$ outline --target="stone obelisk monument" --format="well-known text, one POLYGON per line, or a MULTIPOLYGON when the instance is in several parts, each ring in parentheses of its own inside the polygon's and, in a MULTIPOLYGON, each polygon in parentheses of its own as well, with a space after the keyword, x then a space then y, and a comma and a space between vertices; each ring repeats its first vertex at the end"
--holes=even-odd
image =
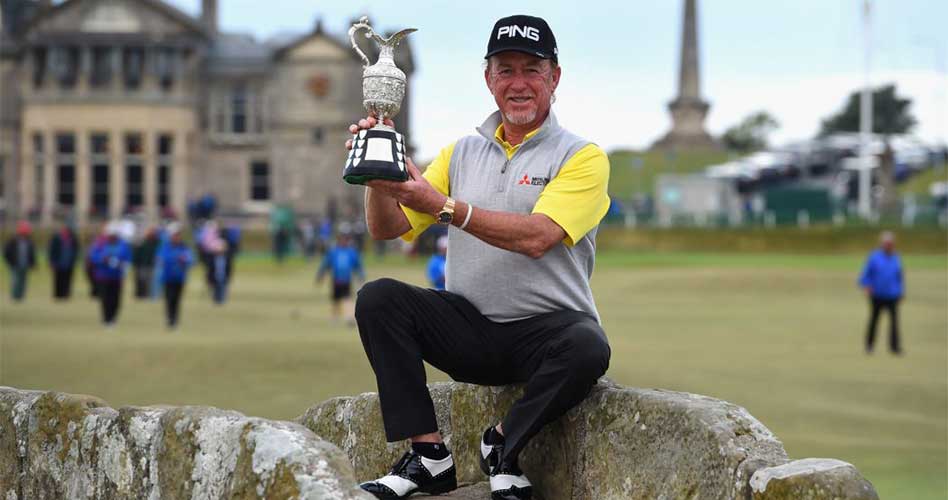
POLYGON ((704 120, 710 107, 709 103, 701 99, 698 49, 696 0, 685 0, 683 23, 678 95, 668 106, 673 120, 672 129, 661 139, 653 145, 654 149, 694 150, 699 149, 720 149, 720 145, 704 130, 704 120))

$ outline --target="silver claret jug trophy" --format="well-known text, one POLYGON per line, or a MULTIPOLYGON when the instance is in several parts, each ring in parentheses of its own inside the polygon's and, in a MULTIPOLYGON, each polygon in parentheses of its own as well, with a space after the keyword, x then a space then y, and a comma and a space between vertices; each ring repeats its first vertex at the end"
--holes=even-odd
POLYGON ((380 179, 403 181, 409 178, 406 166, 406 138, 392 128, 383 124, 384 120, 392 118, 399 112, 406 88, 406 74, 394 64, 394 50, 401 40, 417 29, 404 29, 386 39, 376 33, 368 23, 367 17, 362 17, 348 32, 352 47, 364 61, 363 84, 363 104, 366 111, 377 119, 377 124, 371 129, 361 130, 353 136, 352 148, 349 153, 343 173, 344 180, 351 184, 364 184, 367 180, 380 179), (379 47, 379 58, 375 64, 371 64, 368 58, 356 43, 355 36, 358 30, 366 30, 365 38, 374 39, 379 47))

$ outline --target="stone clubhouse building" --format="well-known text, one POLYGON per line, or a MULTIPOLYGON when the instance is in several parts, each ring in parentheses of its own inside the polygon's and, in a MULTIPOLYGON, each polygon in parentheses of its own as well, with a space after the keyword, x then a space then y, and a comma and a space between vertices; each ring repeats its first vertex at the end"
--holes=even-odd
MULTIPOLYGON (((25 216, 45 226, 67 216, 82 226, 131 212, 141 213, 151 220, 171 211, 182 216, 189 200, 211 192, 222 214, 264 219, 275 205, 289 205, 300 213, 315 214, 360 212, 362 191, 341 181, 347 125, 365 113, 361 104, 361 62, 344 36, 328 34, 318 21, 311 33, 260 42, 248 35, 221 32, 218 27, 218 0, 202 0, 200 16, 196 19, 159 0, 0 0, 0 212, 7 221, 25 216)), ((404 42, 395 61, 410 77, 414 70, 410 42, 404 42)), ((407 111, 396 116, 396 128, 411 137, 407 111)), ((360 44, 373 61, 378 51, 360 36, 360 44)))

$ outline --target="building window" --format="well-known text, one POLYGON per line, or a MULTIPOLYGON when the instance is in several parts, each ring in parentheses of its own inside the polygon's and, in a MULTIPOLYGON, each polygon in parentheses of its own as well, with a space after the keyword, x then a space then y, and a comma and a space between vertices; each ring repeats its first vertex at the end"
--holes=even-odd
POLYGON ((169 206, 171 202, 172 173, 173 157, 173 136, 169 134, 161 134, 157 140, 158 163, 157 178, 157 202, 159 207, 164 208, 169 206))
POLYGON ((316 127, 312 129, 312 140, 313 144, 319 145, 323 144, 324 138, 324 131, 323 127, 316 127))
POLYGON ((258 88, 245 82, 239 82, 214 89, 210 99, 209 110, 209 127, 215 134, 234 135, 259 134, 263 133, 265 127, 264 118, 264 99, 258 88))
POLYGON ((126 208, 130 211, 144 205, 144 187, 143 169, 142 165, 132 164, 127 164, 125 172, 126 186, 126 208))
POLYGON ((57 200, 60 205, 70 207, 75 204, 75 168, 73 164, 69 164, 61 163, 58 168, 58 196, 57 200))
POLYGON ((51 64, 56 79, 62 88, 71 88, 75 85, 78 78, 79 58, 79 47, 68 46, 66 47, 54 47, 51 54, 51 64))
POLYGON ((90 139, 90 150, 93 155, 98 156, 106 156, 106 160, 109 153, 108 135, 103 133, 93 134, 90 139))
POLYGON ((57 152, 61 155, 71 155, 75 154, 75 137, 73 134, 66 133, 62 134, 57 134, 56 138, 57 148, 57 152))
POLYGON ((160 164, 158 165, 157 194, 157 198, 158 206, 162 208, 168 207, 170 203, 171 170, 170 165, 160 164))
POLYGON ((71 206, 75 205, 75 186, 76 182, 75 163, 75 136, 72 134, 65 133, 56 135, 57 155, 57 200, 60 205, 67 206, 71 206))
POLYGON ((107 218, 109 213, 109 185, 110 181, 109 177, 109 164, 92 164, 92 196, 91 203, 92 217, 107 218))
POLYGON ((104 133, 95 133, 90 136, 90 144, 91 186, 91 198, 90 202, 91 215, 95 218, 105 218, 109 217, 110 193, 110 169, 109 146, 109 136, 104 133))
POLYGON ((167 134, 163 134, 158 137, 157 151, 160 156, 169 156, 172 154, 173 140, 172 136, 167 134))
POLYGON ((250 167, 250 199, 254 201, 270 201, 270 171, 268 163, 264 161, 253 161, 250 167))
POLYGON ((162 89, 166 91, 170 90, 174 83, 174 75, 176 56, 174 49, 168 48, 159 48, 155 53, 154 67, 156 76, 162 89))
POLYGON ((90 79, 91 86, 99 88, 110 86, 112 78, 112 48, 108 47, 92 47, 92 63, 90 79))
POLYGON ((144 48, 138 47, 127 47, 123 49, 122 62, 124 82, 126 89, 134 90, 139 88, 141 84, 143 76, 145 53, 144 48))
POLYGON ((242 84, 234 85, 231 97, 231 132, 238 134, 247 133, 247 91, 246 86, 242 84))
POLYGON ((131 156, 135 155, 139 156, 143 154, 143 146, 141 133, 130 133, 125 135, 125 151, 126 155, 131 156))
POLYGON ((46 74, 48 62, 47 59, 48 50, 44 47, 36 47, 33 51, 33 82, 34 88, 40 88, 43 84, 46 74))
POLYGON ((41 133, 34 133, 32 137, 33 144, 34 188, 34 197, 36 201, 36 208, 43 207, 45 200, 45 155, 44 138, 41 133))

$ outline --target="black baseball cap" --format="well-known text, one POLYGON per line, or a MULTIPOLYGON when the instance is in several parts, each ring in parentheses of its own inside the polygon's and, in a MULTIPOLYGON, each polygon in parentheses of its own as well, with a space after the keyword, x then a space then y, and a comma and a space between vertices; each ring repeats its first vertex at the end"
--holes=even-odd
POLYGON ((538 17, 523 15, 514 15, 497 20, 492 30, 485 59, 504 51, 518 51, 542 58, 549 59, 558 64, 558 51, 554 34, 545 20, 538 17))

